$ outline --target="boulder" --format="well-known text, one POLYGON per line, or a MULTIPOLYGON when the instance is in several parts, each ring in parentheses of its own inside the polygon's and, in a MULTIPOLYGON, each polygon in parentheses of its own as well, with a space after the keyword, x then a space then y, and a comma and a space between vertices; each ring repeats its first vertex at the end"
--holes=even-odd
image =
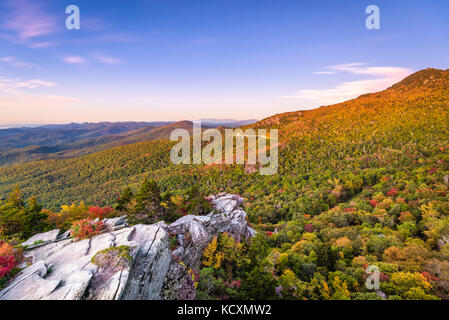
POLYGON ((121 297, 117 297, 126 300, 156 300, 160 299, 160 293, 171 259, 167 232, 161 228, 151 225, 136 225, 135 232, 129 239, 140 244, 138 250, 137 255, 133 262, 128 281, 121 297))
POLYGON ((167 233, 159 227, 150 225, 137 225, 133 227, 127 227, 117 231, 103 233, 92 238, 79 241, 71 239, 56 241, 40 247, 25 252, 25 256, 32 259, 33 264, 22 271, 5 289, 0 292, 0 299, 13 299, 20 298, 32 300, 48 299, 53 300, 104 299, 158 299, 164 278, 169 266, 170 258, 167 233), (127 270, 121 270, 104 277, 104 273, 92 261, 94 254, 115 246, 126 246, 130 248, 133 262, 127 270), (38 290, 30 290, 30 288, 42 288, 38 290))
POLYGON ((449 243, 449 235, 442 235, 442 237, 441 238, 437 240, 437 249, 440 250, 446 245, 449 243))
POLYGON ((62 280, 47 280, 44 278, 48 272, 48 266, 42 261, 34 264, 27 268, 18 275, 12 284, 0 292, 0 300, 38 300, 50 295, 55 290, 62 280))
POLYGON ((123 217, 119 217, 108 219, 104 219, 103 222, 105 226, 108 230, 112 230, 116 227, 121 225, 125 225, 126 221, 126 216, 121 216, 123 217))
POLYGON ((25 259, 33 264, 25 267, 0 293, 0 300, 20 299, 33 300, 119 300, 190 299, 195 298, 195 288, 189 269, 199 270, 204 249, 214 236, 226 231, 239 241, 254 236, 256 232, 248 226, 245 212, 239 206, 244 200, 240 197, 223 193, 219 195, 210 197, 215 210, 206 216, 187 215, 168 225, 162 221, 152 225, 142 225, 128 226, 124 217, 103 220, 106 226, 104 232, 89 239, 77 241, 67 232, 58 237, 59 229, 33 236, 24 243, 26 247, 24 253, 25 259), (177 236, 177 246, 171 253, 169 236, 177 236), (107 259, 119 259, 120 263, 112 262, 107 259), (125 256, 119 255, 124 249, 125 256))
POLYGON ((60 231, 59 229, 54 229, 56 230, 49 231, 45 233, 40 233, 35 235, 30 238, 25 242, 21 243, 22 246, 29 246, 37 244, 49 242, 54 241, 58 238, 60 231))
POLYGON ((255 236, 256 231, 248 226, 246 213, 238 206, 243 202, 243 198, 225 193, 221 193, 220 195, 208 197, 214 206, 214 211, 205 216, 199 216, 187 215, 177 220, 168 227, 169 232, 176 235, 181 246, 175 249, 172 253, 172 260, 163 287, 161 295, 163 299, 172 300, 184 299, 186 300, 194 298, 194 285, 192 282, 192 277, 187 270, 199 269, 201 263, 202 253, 209 242, 220 233, 226 232, 233 236, 237 241, 250 238, 255 236), (192 240, 188 241, 189 235, 190 235, 192 240))
POLYGON ((209 197, 209 198, 214 206, 215 210, 219 213, 225 216, 229 215, 235 209, 241 204, 243 203, 243 198, 240 197, 235 195, 221 193, 220 195, 214 196, 209 197))
POLYGON ((59 239, 63 240, 61 239, 66 239, 70 237, 70 230, 67 230, 67 231, 58 236, 58 241, 59 239))

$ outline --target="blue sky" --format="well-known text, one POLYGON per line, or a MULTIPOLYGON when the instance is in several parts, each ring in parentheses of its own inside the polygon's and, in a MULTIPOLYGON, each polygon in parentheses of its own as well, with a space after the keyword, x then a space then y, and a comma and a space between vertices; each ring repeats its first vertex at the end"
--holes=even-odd
POLYGON ((35 123, 59 123, 89 121, 144 121, 210 118, 260 119, 281 112, 311 108, 346 100, 367 92, 382 90, 413 72, 428 67, 447 69, 449 49, 449 1, 443 0, 373 0, 317 1, 215 0, 84 1, 74 0, 0 0, 0 124, 35 123), (71 4, 78 5, 81 13, 81 30, 65 30, 65 7, 71 4), (381 30, 368 30, 365 26, 365 8, 372 3, 380 8, 381 30))

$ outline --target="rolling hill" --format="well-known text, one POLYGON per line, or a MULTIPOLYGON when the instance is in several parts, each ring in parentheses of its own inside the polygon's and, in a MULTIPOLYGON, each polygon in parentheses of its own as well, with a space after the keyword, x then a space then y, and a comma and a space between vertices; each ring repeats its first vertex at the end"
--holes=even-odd
MULTIPOLYGON (((124 140, 132 142, 141 137, 161 139, 113 147, 114 141, 107 141, 108 149, 78 157, 31 162, 0 168, 0 194, 4 199, 16 184, 28 196, 34 194, 44 207, 53 211, 52 218, 86 216, 90 210, 99 211, 107 209, 88 207, 118 204, 117 193, 128 185, 135 191, 139 190, 120 214, 127 214, 130 219, 144 213, 153 217, 173 206, 191 203, 187 191, 192 185, 201 189, 197 201, 207 202, 202 195, 229 192, 242 196, 250 224, 257 230, 256 238, 249 243, 237 244, 224 234, 209 243, 198 273, 198 294, 205 298, 216 299, 226 297, 240 299, 359 300, 449 300, 449 71, 427 69, 416 73, 384 91, 364 95, 346 102, 310 110, 278 114, 244 128, 278 128, 280 137, 278 174, 267 176, 245 172, 243 165, 173 165, 169 159, 170 148, 174 143, 164 139, 175 125, 153 129, 139 129, 124 140), (373 291, 365 286, 369 268, 379 269, 379 289, 373 291), (206 262, 217 251, 230 245, 229 253, 218 252, 218 265, 206 262), (143 196, 151 197, 150 206, 142 209, 136 199, 143 196), (219 263, 233 258, 237 260, 231 267, 219 263), (142 183, 145 176, 154 179, 157 183, 150 182, 142 183), (59 206, 84 201, 87 205, 59 206), (236 253, 246 261, 239 265, 236 253), (222 281, 225 274, 229 278, 228 285, 222 281)), ((21 222, 20 213, 37 209, 34 201, 23 209, 16 196, 0 204, 0 214, 4 227, 10 225, 9 217, 15 212, 21 222)), ((189 128, 189 122, 177 124, 189 128)))
MULTIPOLYGON (((258 215, 268 208, 265 219, 272 221, 288 218, 298 210, 298 205, 292 203, 309 192, 320 193, 333 188, 326 180, 344 180, 381 169, 391 171, 415 168, 417 161, 438 157, 449 146, 448 133, 449 124, 448 107, 449 71, 427 69, 416 73, 384 91, 365 95, 343 103, 307 111, 290 112, 269 117, 246 127, 259 128, 278 128, 280 137, 279 175, 264 177, 257 174, 246 175, 242 166, 174 166, 169 163, 168 155, 170 142, 164 140, 117 146, 130 142, 153 139, 166 139, 174 124, 153 129, 142 128, 127 134, 116 135, 118 141, 109 141, 103 136, 103 147, 115 147, 78 158, 33 162, 0 169, 0 193, 4 198, 16 183, 28 194, 34 194, 50 207, 81 200, 106 203, 111 200, 105 195, 117 192, 125 185, 136 183, 146 174, 156 177, 165 188, 184 189, 191 185, 198 184, 210 192, 222 188, 255 198, 254 213, 258 215), (279 189, 290 196, 279 194, 279 189)), ((436 165, 442 168, 436 173, 440 176, 447 170, 445 161, 436 165)), ((361 186, 347 192, 347 196, 359 190, 361 186)), ((92 142, 78 142, 79 146, 85 146, 92 142)), ((188 121, 177 125, 189 127, 188 121)))
MULTIPOLYGON (((181 121, 168 123, 163 122, 145 123, 109 123, 87 124, 75 124, 52 126, 47 126, 35 128, 25 128, 0 130, 0 135, 3 139, 0 145, 0 166, 10 165, 17 163, 23 163, 35 160, 43 160, 63 158, 70 158, 88 154, 114 147, 145 141, 153 140, 168 139, 171 131, 177 128, 184 128, 192 131, 192 123, 188 121, 181 121)), ((202 126, 206 129, 208 126, 202 126)))
MULTIPOLYGON (((191 131, 193 126, 190 121, 173 122, 119 122, 113 123, 107 122, 58 125, 48 125, 37 127, 21 127, 5 129, 0 129, 0 166, 5 166, 33 161, 53 159, 70 158, 84 155, 114 147, 145 141, 168 139, 171 131, 177 128, 184 128, 191 131)), ((256 122, 256 120, 210 119, 201 120, 203 128, 238 127, 256 122)))

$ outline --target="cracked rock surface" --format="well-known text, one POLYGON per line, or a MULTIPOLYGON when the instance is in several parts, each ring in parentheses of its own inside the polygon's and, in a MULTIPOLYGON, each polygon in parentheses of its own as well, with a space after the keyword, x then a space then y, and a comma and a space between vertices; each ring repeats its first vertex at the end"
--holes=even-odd
POLYGON ((255 235, 255 231, 248 226, 245 212, 239 206, 244 200, 236 195, 220 194, 210 198, 215 210, 206 216, 187 215, 168 225, 162 222, 150 225, 139 224, 131 227, 127 225, 125 217, 105 219, 106 231, 92 238, 79 241, 69 238, 67 234, 59 235, 59 229, 34 236, 24 243, 30 246, 25 249, 25 256, 33 263, 21 271, 11 283, 0 292, 0 300, 126 300, 183 299, 194 299, 195 291, 187 268, 199 268, 203 250, 213 237, 222 232, 229 232, 236 240, 245 239, 255 235), (91 262, 97 252, 120 246, 128 246, 130 263, 120 268, 108 266, 98 266, 91 262), (172 252, 169 243, 169 234, 178 238, 178 245, 172 252), (192 287, 189 292, 186 287, 192 287))

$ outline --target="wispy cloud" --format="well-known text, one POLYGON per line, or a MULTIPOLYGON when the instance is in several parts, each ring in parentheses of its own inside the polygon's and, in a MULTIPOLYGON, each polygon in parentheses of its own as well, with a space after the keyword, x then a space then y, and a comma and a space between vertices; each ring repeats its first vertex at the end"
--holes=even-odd
POLYGON ((319 75, 324 75, 335 74, 335 72, 333 71, 318 71, 316 72, 313 73, 319 75))
POLYGON ((50 94, 36 94, 25 91, 28 89, 47 88, 56 86, 56 83, 49 81, 38 79, 25 80, 18 78, 9 78, 0 76, 0 107, 10 108, 19 107, 27 108, 40 107, 49 107, 62 106, 68 104, 76 103, 81 101, 73 98, 50 94))
POLYGON ((70 64, 82 64, 86 62, 87 60, 84 58, 80 56, 68 56, 63 59, 65 63, 70 64))
POLYGON ((39 79, 23 80, 19 78, 8 78, 0 76, 0 92, 8 93, 13 94, 18 94, 21 92, 17 89, 33 89, 41 87, 52 87, 56 85, 54 82, 47 81, 39 79))
POLYGON ((12 41, 25 43, 34 38, 51 34, 57 31, 58 21, 55 16, 50 14, 44 10, 44 6, 42 2, 23 0, 10 0, 3 4, 7 8, 5 18, 2 24, 2 29, 10 33, 5 37, 9 37, 12 41))
POLYGON ((319 105, 324 104, 333 104, 355 98, 363 94, 380 91, 385 89, 394 84, 400 81, 412 73, 410 69, 398 67, 371 67, 365 63, 357 62, 332 66, 325 68, 325 71, 314 72, 315 74, 324 75, 330 75, 340 73, 347 73, 355 75, 364 75, 374 77, 373 79, 366 79, 343 82, 332 88, 326 89, 316 89, 302 90, 298 91, 296 95, 290 96, 284 96, 284 98, 306 99, 319 105))
POLYGON ((53 46, 57 43, 56 42, 46 41, 42 42, 30 43, 27 45, 31 48, 45 48, 53 46))
POLYGON ((118 58, 103 54, 93 54, 92 57, 98 61, 98 62, 111 65, 118 64, 122 63, 122 60, 118 58))
POLYGON ((9 57, 4 57, 0 58, 0 62, 6 63, 14 67, 26 67, 33 68, 37 68, 39 67, 31 63, 21 61, 16 58, 12 56, 7 56, 9 57))

